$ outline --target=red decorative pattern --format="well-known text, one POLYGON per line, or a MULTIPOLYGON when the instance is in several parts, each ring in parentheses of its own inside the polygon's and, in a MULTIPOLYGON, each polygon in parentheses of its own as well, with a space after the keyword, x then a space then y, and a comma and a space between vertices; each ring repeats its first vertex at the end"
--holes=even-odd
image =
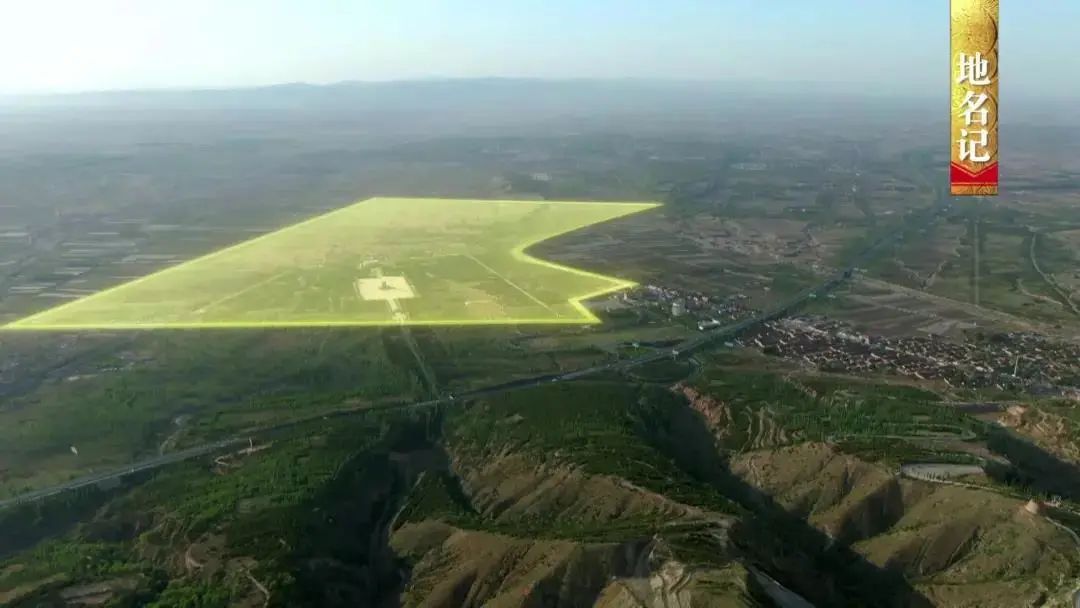
POLYGON ((952 185, 998 185, 998 163, 995 162, 976 172, 973 172, 954 162, 950 164, 950 180, 952 185))

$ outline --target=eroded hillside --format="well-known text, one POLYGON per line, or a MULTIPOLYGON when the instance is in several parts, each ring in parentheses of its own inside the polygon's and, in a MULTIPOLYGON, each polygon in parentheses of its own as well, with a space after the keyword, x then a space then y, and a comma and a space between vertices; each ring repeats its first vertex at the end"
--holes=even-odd
POLYGON ((768 370, 754 373, 717 359, 675 386, 619 380, 556 384, 501 393, 440 408, 360 414, 301 425, 225 454, 134 477, 118 487, 96 488, 4 512, 0 591, 7 606, 256 606, 559 607, 822 606, 969 606, 1068 605, 1079 562, 1069 496, 1044 501, 1022 482, 1035 464, 996 453, 995 426, 962 415, 925 390, 768 370))

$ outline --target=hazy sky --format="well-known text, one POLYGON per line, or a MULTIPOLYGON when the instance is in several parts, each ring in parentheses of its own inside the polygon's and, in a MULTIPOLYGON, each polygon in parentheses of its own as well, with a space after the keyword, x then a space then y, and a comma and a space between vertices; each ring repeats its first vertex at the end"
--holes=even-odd
MULTIPOLYGON (((881 89, 925 93, 943 90, 948 62, 948 0, 19 0, 0 0, 0 92, 45 92, 131 88, 244 86, 299 81, 380 80, 431 77, 622 77, 856 82, 881 89)), ((1002 87, 1005 94, 1080 96, 1080 56, 1075 43, 1080 27, 1080 0, 1004 0, 1002 11, 1002 87)))

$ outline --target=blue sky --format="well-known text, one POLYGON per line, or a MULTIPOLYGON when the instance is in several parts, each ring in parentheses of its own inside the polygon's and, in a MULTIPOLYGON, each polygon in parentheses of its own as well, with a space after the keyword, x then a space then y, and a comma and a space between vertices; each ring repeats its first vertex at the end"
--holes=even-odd
MULTIPOLYGON (((949 0, 175 0, 5 0, 0 3, 0 92, 11 93, 143 88, 229 87, 304 81, 383 80, 435 77, 584 77, 846 82, 879 89, 934 94, 947 85, 949 0)), ((1080 29, 1080 0, 1004 0, 1002 11, 1002 86, 1004 95, 1080 97, 1080 57, 1075 40, 1080 29)))

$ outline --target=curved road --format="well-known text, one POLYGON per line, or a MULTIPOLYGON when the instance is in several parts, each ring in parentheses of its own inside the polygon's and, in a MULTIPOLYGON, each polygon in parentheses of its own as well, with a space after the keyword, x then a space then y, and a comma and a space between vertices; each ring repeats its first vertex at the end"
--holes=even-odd
MULTIPOLYGON (((901 465, 899 472, 900 476, 926 482, 991 492, 1014 499, 1025 500, 1024 496, 1008 492, 997 488, 964 482, 955 481, 949 478, 982 473, 983 467, 976 465, 963 465, 944 463, 922 463, 922 464, 901 465)), ((1080 556, 1080 536, 1069 527, 1054 519, 1044 512, 1042 516, 1049 523, 1069 535, 1076 545, 1078 556, 1080 556)), ((1074 608, 1080 608, 1080 582, 1077 587, 1073 589, 1071 596, 1071 602, 1074 608)), ((1065 509, 1074 515, 1080 515, 1080 513, 1065 509)))
POLYGON ((623 371, 664 359, 685 357, 709 344, 729 339, 762 323, 780 318, 809 300, 825 295, 850 279, 856 268, 871 258, 878 249, 899 239, 910 229, 926 227, 947 207, 943 192, 939 189, 936 203, 912 214, 894 230, 878 237, 844 267, 816 286, 804 290, 785 302, 751 318, 698 335, 678 343, 668 351, 663 350, 646 354, 630 360, 613 362, 564 373, 543 375, 494 385, 426 401, 347 409, 329 413, 323 413, 263 428, 241 436, 230 438, 143 460, 104 473, 94 474, 51 487, 33 491, 0 501, 0 509, 46 498, 68 491, 87 487, 129 475, 212 453, 230 446, 248 442, 249 436, 281 431, 321 418, 332 418, 379 410, 429 407, 441 404, 452 404, 460 400, 551 383, 571 381, 609 371, 623 371))

